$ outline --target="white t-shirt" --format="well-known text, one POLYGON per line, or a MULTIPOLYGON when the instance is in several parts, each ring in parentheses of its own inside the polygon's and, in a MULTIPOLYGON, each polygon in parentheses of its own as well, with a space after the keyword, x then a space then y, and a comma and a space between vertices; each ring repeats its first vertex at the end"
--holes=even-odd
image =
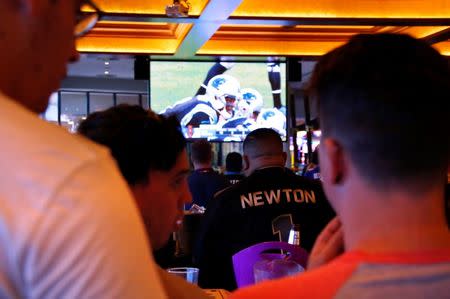
POLYGON ((106 149, 80 137, 71 135, 63 129, 39 119, 36 115, 0 93, 0 294, 0 298, 53 298, 57 299, 116 298, 130 299, 141 298, 166 298, 158 277, 144 229, 130 193, 115 164, 106 149))

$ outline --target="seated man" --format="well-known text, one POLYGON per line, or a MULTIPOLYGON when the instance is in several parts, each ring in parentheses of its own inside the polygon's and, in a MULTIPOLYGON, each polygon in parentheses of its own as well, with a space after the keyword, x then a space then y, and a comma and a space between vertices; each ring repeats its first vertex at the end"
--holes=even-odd
POLYGON ((251 131, 257 128, 257 119, 260 113, 263 108, 263 99, 261 94, 256 90, 252 88, 245 88, 241 90, 241 98, 237 105, 237 110, 233 118, 228 119, 222 126, 222 128, 235 128, 239 130, 247 131, 251 131))
POLYGON ((314 267, 328 261, 325 265, 297 276, 259 285, 237 292, 232 298, 449 298, 450 274, 450 235, 444 214, 444 187, 449 158, 449 126, 450 72, 448 61, 426 43, 405 35, 382 34, 354 36, 348 43, 323 56, 315 68, 311 84, 311 96, 318 101, 322 134, 320 153, 321 174, 325 190, 340 219, 334 220, 320 236, 309 259, 309 264, 314 267), (344 245, 346 253, 336 256, 344 245), (424 115, 428 115, 426 126, 423 122, 424 115))
MULTIPOLYGON (((177 230, 183 216, 183 204, 191 202, 191 196, 188 189, 187 178, 189 167, 186 150, 186 142, 175 119, 167 119, 152 112, 145 110, 139 106, 120 105, 104 111, 92 113, 80 125, 78 131, 83 135, 110 148, 112 155, 116 160, 122 174, 129 185, 150 237, 152 248, 159 249, 166 243, 172 231, 177 230)), ((160 276, 171 298, 192 298, 205 296, 200 290, 160 269, 160 276)))
POLYGON ((242 156, 240 153, 236 152, 232 152, 228 154, 227 153, 225 167, 226 167, 224 175, 229 180, 230 184, 235 184, 241 181, 241 180, 246 177, 242 174, 242 156))
MULTIPOLYGON (((191 160, 195 170, 189 175, 188 179, 189 189, 192 195, 193 201, 192 199, 193 204, 205 207, 211 198, 212 199, 215 193, 229 186, 230 184, 226 178, 212 169, 212 159, 213 153, 211 144, 205 140, 201 140, 193 143, 191 147, 191 160)), ((186 205, 186 209, 190 209, 190 205, 186 205)))
POLYGON ((283 150, 282 141, 278 133, 271 129, 263 128, 251 132, 246 138, 243 145, 244 155, 244 171, 249 177, 217 194, 207 207, 202 230, 200 234, 196 257, 198 261, 200 270, 199 285, 205 288, 224 288, 230 290, 236 289, 236 284, 232 264, 232 255, 245 248, 264 241, 288 241, 289 231, 294 223, 300 225, 301 247, 310 250, 316 237, 334 215, 323 193, 320 182, 310 180, 296 175, 284 167, 286 159, 286 154, 283 150))

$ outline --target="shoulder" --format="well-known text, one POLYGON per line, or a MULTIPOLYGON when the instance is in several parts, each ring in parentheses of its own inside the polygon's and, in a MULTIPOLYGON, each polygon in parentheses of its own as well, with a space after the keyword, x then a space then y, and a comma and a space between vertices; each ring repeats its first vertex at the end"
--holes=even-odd
MULTIPOLYGON (((75 134, 71 134, 62 128, 44 121, 24 108, 14 103, 9 103, 7 116, 0 119, 0 135, 3 141, 2 146, 3 153, 0 157, 0 164, 3 171, 11 175, 2 176, 2 183, 9 188, 1 188, 0 195, 12 205, 20 205, 32 211, 47 206, 71 206, 73 212, 92 205, 99 200, 98 196, 112 196, 118 189, 122 195, 129 196, 128 192, 115 164, 107 149, 75 134)), ((40 215, 39 212, 32 215, 40 215)))
POLYGON ((259 298, 299 298, 299 293, 304 298, 333 298, 336 293, 339 289, 351 275, 357 264, 356 262, 348 262, 341 257, 327 265, 312 271, 299 274, 295 276, 285 278, 256 285, 239 290, 230 297, 230 299, 259 298))
POLYGON ((10 149, 15 147, 24 146, 14 154, 46 153, 52 150, 55 152, 61 152, 69 157, 74 157, 77 161, 91 158, 99 154, 101 147, 76 134, 71 134, 65 129, 55 124, 43 120, 33 113, 16 103, 12 102, 7 102, 5 116, 2 116, 0 129, 2 134, 2 139, 6 141, 5 145, 10 149))
POLYGON ((230 185, 229 181, 226 176, 222 174, 215 171, 215 176, 217 180, 221 185, 225 185, 228 186, 230 185))
POLYGON ((230 185, 216 192, 213 197, 208 203, 206 213, 210 222, 217 222, 217 221, 221 222, 223 220, 219 220, 223 215, 226 219, 229 213, 235 210, 235 206, 237 202, 235 199, 239 191, 235 188, 237 184, 234 185, 230 185))
MULTIPOLYGON (((32 113, 15 103, 7 103, 5 116, 0 119, 0 133, 2 140, 2 147, 3 153, 0 157, 0 162, 4 171, 14 174, 9 178, 19 189, 21 185, 26 186, 31 182, 35 182, 34 187, 39 189, 25 188, 33 192, 32 198, 36 198, 36 195, 49 196, 51 192, 61 184, 89 164, 112 163, 112 159, 106 149, 91 142, 60 127, 42 120, 32 113), (26 173, 28 177, 22 174, 26 173)), ((97 173, 101 172, 101 168, 89 170, 97 173)), ((109 173, 104 175, 108 177, 109 173)))
POLYGON ((298 184, 300 184, 308 187, 314 190, 317 190, 322 191, 323 189, 322 185, 320 181, 321 180, 315 180, 311 178, 303 176, 296 175, 296 174, 289 170, 289 174, 288 174, 292 179, 292 180, 298 184))
POLYGON ((214 194, 214 199, 225 200, 229 200, 236 196, 239 192, 243 190, 243 185, 241 185, 242 181, 235 184, 230 184, 226 178, 225 179, 227 183, 227 187, 219 191, 214 194))

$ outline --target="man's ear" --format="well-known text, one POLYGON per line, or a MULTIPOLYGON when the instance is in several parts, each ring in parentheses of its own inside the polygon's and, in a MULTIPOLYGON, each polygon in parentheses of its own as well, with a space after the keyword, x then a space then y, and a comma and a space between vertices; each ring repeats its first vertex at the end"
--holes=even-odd
POLYGON ((321 175, 323 180, 327 180, 327 184, 334 185, 341 184, 345 178, 346 173, 346 169, 344 161, 344 156, 343 149, 340 143, 334 139, 330 138, 326 138, 320 145, 319 152, 320 150, 319 159, 320 159, 321 175))

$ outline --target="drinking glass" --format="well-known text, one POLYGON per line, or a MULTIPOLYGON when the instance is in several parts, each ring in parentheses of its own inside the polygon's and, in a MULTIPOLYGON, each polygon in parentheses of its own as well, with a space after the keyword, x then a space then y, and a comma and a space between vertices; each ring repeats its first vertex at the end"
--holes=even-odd
POLYGON ((275 279, 296 274, 304 271, 303 267, 297 263, 291 260, 281 259, 274 259, 272 260, 262 260, 255 263, 253 268, 254 274, 255 283, 262 282, 260 281, 275 279))
POLYGON ((190 283, 197 285, 198 281, 199 268, 187 267, 177 267, 175 268, 171 268, 167 269, 168 272, 174 275, 181 277, 190 283))

